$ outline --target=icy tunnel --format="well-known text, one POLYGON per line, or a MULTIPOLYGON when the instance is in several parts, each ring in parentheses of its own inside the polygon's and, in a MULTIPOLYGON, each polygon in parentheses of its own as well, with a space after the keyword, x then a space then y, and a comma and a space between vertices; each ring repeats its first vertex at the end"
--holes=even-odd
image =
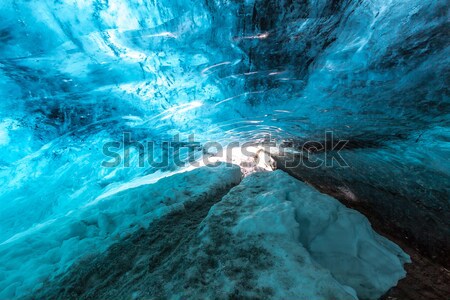
POLYGON ((1 0, 0 11, 0 299, 284 299, 289 300, 374 299, 450 299, 450 197, 449 2, 441 0, 1 0))

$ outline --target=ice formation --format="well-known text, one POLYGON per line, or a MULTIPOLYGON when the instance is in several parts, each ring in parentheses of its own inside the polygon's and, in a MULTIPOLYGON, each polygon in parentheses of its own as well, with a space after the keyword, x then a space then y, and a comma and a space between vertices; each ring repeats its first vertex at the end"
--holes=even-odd
POLYGON ((234 291, 235 285, 248 285, 252 287, 247 293, 244 288, 239 289, 244 297, 258 296, 264 299, 264 293, 269 293, 275 299, 351 299, 357 296, 363 299, 377 299, 406 274, 402 265, 410 259, 399 247, 374 232, 366 218, 357 212, 347 208, 336 200, 319 192, 278 170, 270 173, 265 172, 255 173, 244 179, 242 183, 230 191, 220 202, 213 206, 203 224, 200 235, 202 240, 197 250, 191 251, 204 259, 214 259, 223 264, 222 271, 210 270, 213 280, 207 278, 206 282, 217 282, 216 292, 226 285, 225 290, 234 291), (230 255, 233 259, 222 261, 220 257, 230 255), (240 269, 249 270, 243 274, 239 274, 240 269), (254 252, 263 252, 262 258, 254 252), (255 294, 259 290, 261 294, 255 294))
MULTIPOLYGON (((208 236, 219 227, 233 240, 224 240, 221 251, 236 244, 251 253, 250 238, 258 243, 255 256, 239 258, 233 251, 228 262, 211 262, 217 271, 204 274, 227 296, 257 296, 267 292, 275 298, 298 295, 314 299, 343 298, 376 299, 404 275, 402 264, 408 258, 399 248, 372 231, 365 217, 279 171, 268 172, 284 162, 275 151, 272 157, 260 149, 268 142, 290 145, 289 155, 307 155, 319 159, 323 153, 297 146, 309 140, 323 142, 325 131, 332 131, 337 138, 350 141, 341 153, 350 168, 308 168, 302 165, 288 172, 308 183, 364 205, 428 257, 448 266, 450 243, 449 93, 448 1, 442 0, 245 0, 171 0, 165 1, 133 0, 39 0, 8 0, 0 4, 0 298, 13 299, 22 297, 76 295, 96 291, 109 300, 120 294, 136 298, 152 294, 139 279, 132 285, 123 273, 106 268, 98 275, 89 260, 106 267, 108 259, 120 270, 120 261, 110 260, 141 234, 143 241, 153 241, 148 232, 157 233, 151 222, 170 227, 178 224, 169 215, 201 223, 192 233, 193 242, 186 241, 183 251, 189 259, 203 261, 202 251, 208 251, 208 236), (182 166, 174 160, 178 153, 182 161, 207 159, 209 163, 228 161, 204 145, 212 141, 225 147, 234 143, 248 143, 254 155, 239 155, 240 146, 231 147, 231 162, 241 167, 205 167, 208 163, 182 166), (172 150, 164 164, 141 163, 142 154, 132 145, 154 141, 160 147, 149 152, 153 158, 164 162, 165 142, 175 140, 192 148, 172 150), (118 150, 129 154, 128 167, 123 159, 116 167, 105 167, 105 144, 119 142, 118 150), (124 286, 97 287, 93 282, 108 281, 108 271, 113 272, 124 286), (82 291, 69 288, 84 280, 71 274, 97 274, 82 291), (255 272, 252 262, 271 255, 264 268, 255 272), (237 264, 251 274, 252 289, 245 284, 246 273, 237 274, 237 264), (200 205, 207 198, 208 206, 200 205)), ((164 278, 164 272, 175 267, 181 253, 165 269, 154 262, 155 277, 143 275, 148 282, 167 283, 155 292, 169 297, 192 292, 214 293, 197 274, 203 266, 193 265, 191 282, 180 273, 175 278, 164 278), (176 290, 176 283, 195 285, 193 291, 176 290)), ((155 261, 158 257, 135 252, 126 266, 137 272, 142 260, 155 261)), ((174 246, 165 238, 168 249, 174 246)))

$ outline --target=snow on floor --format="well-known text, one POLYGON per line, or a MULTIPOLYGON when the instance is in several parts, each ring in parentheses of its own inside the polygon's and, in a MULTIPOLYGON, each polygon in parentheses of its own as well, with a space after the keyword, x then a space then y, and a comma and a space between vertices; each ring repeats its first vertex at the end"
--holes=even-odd
POLYGON ((212 208, 203 223, 203 228, 200 233, 201 241, 197 248, 190 251, 197 257, 191 261, 199 261, 202 256, 211 260, 218 259, 218 268, 207 270, 196 270, 200 274, 208 274, 207 282, 211 284, 211 290, 233 293, 243 296, 258 296, 258 291, 264 291, 275 299, 353 299, 357 296, 361 299, 377 299, 406 275, 402 265, 410 258, 396 245, 374 232, 366 218, 358 212, 347 208, 334 199, 321 193, 281 171, 266 173, 255 173, 247 177, 212 208))
MULTIPOLYGON (((61 278, 51 285, 47 286, 37 294, 39 299, 230 299, 341 299, 345 300, 356 299, 354 290, 338 282, 327 269, 323 268, 313 260, 306 249, 301 246, 296 237, 297 224, 287 202, 276 198, 267 198, 268 202, 259 206, 247 206, 246 201, 256 197, 262 197, 272 186, 266 181, 272 179, 271 173, 267 172, 263 187, 253 180, 263 173, 256 173, 248 176, 247 184, 232 189, 226 196, 215 199, 201 199, 190 205, 186 205, 186 210, 173 213, 153 223, 149 229, 138 231, 113 246, 104 254, 77 265, 61 278), (241 233, 235 231, 240 219, 252 218, 252 214, 261 211, 271 211, 273 218, 252 224, 248 222, 244 224, 241 233), (280 222, 285 226, 277 226, 280 222)), ((279 192, 278 185, 274 185, 275 192, 279 192)))
POLYGON ((17 298, 21 296, 58 299, 130 299, 167 298, 171 299, 202 298, 220 299, 239 298, 296 299, 377 299, 406 274, 402 265, 410 259, 399 247, 374 232, 365 217, 281 171, 251 173, 241 181, 241 169, 237 166, 222 164, 216 167, 204 167, 164 178, 155 183, 118 191, 64 217, 39 226, 28 233, 0 244, 0 299, 17 298))
POLYGON ((116 193, 104 198, 100 197, 98 201, 79 210, 70 212, 64 217, 48 221, 33 228, 0 244, 0 299, 16 298, 36 291, 57 275, 67 270, 76 261, 82 257, 104 251, 112 244, 131 234, 140 228, 146 228, 154 221, 174 211, 183 210, 186 203, 202 198, 208 198, 228 189, 232 186, 238 184, 242 176, 239 167, 228 164, 221 164, 214 167, 205 167, 163 178, 154 184, 143 185, 116 193))

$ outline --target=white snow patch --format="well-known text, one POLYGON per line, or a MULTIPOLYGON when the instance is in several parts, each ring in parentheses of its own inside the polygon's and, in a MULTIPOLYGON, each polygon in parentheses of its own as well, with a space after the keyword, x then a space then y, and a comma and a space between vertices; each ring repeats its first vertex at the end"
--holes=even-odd
MULTIPOLYGON (((377 299, 406 275, 402 265, 411 260, 398 246, 374 232, 366 218, 356 211, 347 208, 335 199, 323 194, 279 170, 269 173, 260 172, 252 174, 246 178, 213 207, 204 222, 204 228, 201 233, 202 243, 196 253, 216 239, 217 228, 230 231, 232 235, 228 244, 230 253, 239 252, 240 246, 252 244, 268 253, 266 260, 272 260, 272 265, 266 269, 244 260, 239 267, 243 270, 251 270, 259 276, 255 284, 258 288, 271 290, 274 299, 357 299, 356 295, 363 299, 377 299)), ((214 276, 218 281, 216 289, 232 290, 237 281, 218 270, 214 276), (223 287, 219 286, 228 282, 232 286, 223 287)))

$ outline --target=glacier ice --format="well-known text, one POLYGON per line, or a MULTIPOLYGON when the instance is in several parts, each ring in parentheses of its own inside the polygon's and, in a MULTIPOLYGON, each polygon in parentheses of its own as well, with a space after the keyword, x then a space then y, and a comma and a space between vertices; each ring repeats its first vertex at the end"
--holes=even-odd
MULTIPOLYGON (((171 0, 167 1, 125 0, 40 1, 9 0, 0 2, 0 221, 0 295, 13 298, 35 289, 58 268, 66 269, 90 247, 105 249, 109 242, 99 242, 98 238, 111 238, 103 229, 111 220, 97 210, 104 201, 121 193, 129 193, 142 184, 162 182, 165 190, 172 183, 166 176, 190 181, 172 161, 165 167, 136 167, 140 156, 133 152, 130 167, 104 168, 102 148, 107 142, 120 140, 125 131, 136 141, 167 141, 178 135, 195 134, 196 143, 215 141, 224 145, 234 141, 260 143, 270 136, 281 143, 321 140, 325 131, 331 130, 341 139, 349 140, 351 146, 341 153, 351 168, 300 168, 291 173, 311 184, 365 205, 426 255, 448 266, 447 253, 450 249, 450 203, 448 158, 450 154, 449 101, 448 83, 450 50, 448 40, 448 3, 444 0, 341 0, 245 0, 171 0), (92 213, 99 227, 94 230, 80 224, 83 212, 92 213), (66 240, 64 233, 92 235, 93 239, 66 240), (56 251, 65 243, 64 251, 56 251)), ((330 263, 332 252, 323 251, 320 239, 311 244, 304 235, 295 247, 320 268, 319 273, 334 286, 337 294, 379 295, 402 276, 370 281, 372 290, 359 291, 355 282, 366 278, 342 276, 337 264, 330 263), (332 279, 322 269, 331 271, 332 279)), ((136 198, 130 202, 122 199, 110 216, 124 226, 132 217, 120 211, 141 206, 136 198)), ((220 180, 220 184, 237 184, 237 169, 225 169, 221 178, 208 175, 208 180, 220 180)), ((187 199, 181 192, 205 186, 206 182, 202 180, 179 186, 179 205, 187 199)), ((369 238, 388 253, 399 253, 397 248, 375 234, 369 238)), ((250 161, 246 173, 272 167, 266 165, 258 166, 250 161)), ((316 192, 299 186, 306 194, 297 199, 310 199, 316 192)), ((354 232, 365 237, 372 234, 364 220, 364 233, 354 232)), ((235 163, 247 164, 246 158, 235 157, 235 163)), ((150 206, 145 212, 158 214, 157 207, 150 206)), ((249 176, 284 176, 278 174, 249 176)), ((291 206, 299 202, 289 199, 291 206)), ((200 149, 195 157, 204 155, 200 149)))

